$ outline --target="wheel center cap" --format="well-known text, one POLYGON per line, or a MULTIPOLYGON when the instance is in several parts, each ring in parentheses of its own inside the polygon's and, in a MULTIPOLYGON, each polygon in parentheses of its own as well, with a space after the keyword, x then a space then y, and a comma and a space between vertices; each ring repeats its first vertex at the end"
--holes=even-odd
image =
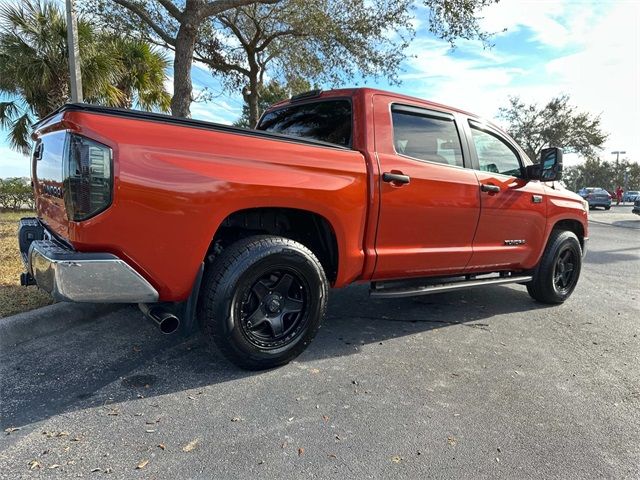
POLYGON ((283 304, 283 297, 277 294, 273 294, 266 298, 264 302, 265 307, 268 312, 273 314, 278 313, 282 310, 283 304))

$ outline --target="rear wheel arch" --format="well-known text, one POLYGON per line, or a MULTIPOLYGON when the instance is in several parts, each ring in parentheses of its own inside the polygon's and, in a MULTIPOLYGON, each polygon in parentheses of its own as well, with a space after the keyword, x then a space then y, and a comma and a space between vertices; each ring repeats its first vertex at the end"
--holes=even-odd
POLYGON ((337 278, 339 262, 339 247, 335 228, 324 216, 309 210, 280 207, 260 207, 239 210, 231 213, 219 224, 214 234, 206 254, 205 261, 211 261, 230 245, 246 237, 258 235, 274 235, 290 239, 300 243, 309 249, 319 260, 329 281, 333 283, 337 278))

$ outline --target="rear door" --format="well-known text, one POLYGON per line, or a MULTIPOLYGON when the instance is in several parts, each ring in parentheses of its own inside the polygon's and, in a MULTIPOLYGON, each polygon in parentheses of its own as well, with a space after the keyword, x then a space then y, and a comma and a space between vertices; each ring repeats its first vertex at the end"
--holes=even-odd
POLYGON ((479 187, 475 172, 464 167, 468 161, 468 148, 462 142, 456 118, 451 112, 429 109, 416 104, 397 103, 396 98, 375 94, 374 99, 375 148, 380 170, 380 208, 375 247, 377 256, 373 280, 457 273, 464 269, 472 254, 472 242, 480 211, 479 187))
POLYGON ((533 267, 544 245, 546 222, 546 198, 544 185, 537 181, 527 181, 522 178, 524 163, 523 156, 512 142, 499 131, 489 126, 470 120, 468 126, 468 135, 473 162, 480 185, 481 213, 473 244, 473 255, 469 264, 469 271, 484 271, 525 268, 533 267))

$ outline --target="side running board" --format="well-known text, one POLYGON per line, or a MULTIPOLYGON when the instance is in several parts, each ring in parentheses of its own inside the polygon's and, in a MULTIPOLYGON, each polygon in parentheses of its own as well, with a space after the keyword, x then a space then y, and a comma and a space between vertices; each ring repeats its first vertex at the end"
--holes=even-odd
POLYGON ((443 279, 422 279, 422 284, 418 283, 414 280, 408 281, 398 281, 376 282, 371 282, 370 297, 386 298, 397 298, 424 295, 489 285, 496 285, 516 283, 525 283, 532 280, 532 276, 528 275, 515 275, 508 273, 503 273, 495 276, 480 279, 475 276, 457 277, 451 277, 443 279))

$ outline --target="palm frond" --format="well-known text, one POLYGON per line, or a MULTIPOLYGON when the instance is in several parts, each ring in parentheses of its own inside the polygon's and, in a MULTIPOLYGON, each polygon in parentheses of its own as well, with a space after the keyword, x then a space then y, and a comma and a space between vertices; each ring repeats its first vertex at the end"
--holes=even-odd
POLYGON ((28 111, 14 120, 9 127, 9 135, 8 135, 10 147, 27 155, 29 154, 31 149, 30 132, 32 124, 32 120, 28 111))

